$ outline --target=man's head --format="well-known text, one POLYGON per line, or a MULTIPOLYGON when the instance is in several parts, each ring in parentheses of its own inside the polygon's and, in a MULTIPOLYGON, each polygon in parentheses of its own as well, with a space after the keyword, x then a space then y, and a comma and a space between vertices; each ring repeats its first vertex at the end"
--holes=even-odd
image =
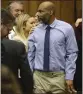
POLYGON ((53 19, 52 19, 54 15, 55 17, 55 6, 52 2, 48 1, 44 1, 46 2, 41 3, 39 6, 37 13, 39 20, 40 20, 44 23, 46 24, 50 24, 51 23, 53 19))
POLYGON ((13 2, 9 2, 9 5, 7 9, 8 9, 8 10, 15 18, 24 12, 24 10, 23 3, 20 1, 11 1, 13 2))
POLYGON ((13 26, 14 21, 14 17, 7 12, 6 10, 2 9, 1 10, 1 38, 6 37, 9 33, 10 29, 11 31, 13 26))

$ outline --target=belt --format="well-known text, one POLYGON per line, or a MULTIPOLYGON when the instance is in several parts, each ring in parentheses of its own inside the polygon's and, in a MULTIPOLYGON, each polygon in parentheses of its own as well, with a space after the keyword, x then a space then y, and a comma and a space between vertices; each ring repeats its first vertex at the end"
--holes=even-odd
POLYGON ((52 78, 53 75, 57 76, 62 74, 63 76, 64 72, 62 71, 56 71, 52 72, 54 71, 50 72, 49 72, 41 70, 36 70, 33 72, 37 73, 47 76, 51 76, 52 78))

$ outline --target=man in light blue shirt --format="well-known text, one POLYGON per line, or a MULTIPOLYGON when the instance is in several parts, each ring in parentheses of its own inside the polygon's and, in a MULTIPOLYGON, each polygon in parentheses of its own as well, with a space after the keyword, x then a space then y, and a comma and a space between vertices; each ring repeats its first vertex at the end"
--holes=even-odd
POLYGON ((74 90, 73 83, 73 79, 76 67, 75 62, 77 58, 77 54, 78 50, 76 41, 74 33, 74 31, 71 25, 63 21, 57 20, 55 17, 55 5, 51 2, 47 1, 40 4, 37 13, 38 11, 38 16, 40 21, 41 19, 41 24, 39 24, 35 30, 32 33, 29 37, 28 40, 28 57, 31 69, 34 71, 34 79, 35 83, 34 90, 35 88, 35 93, 42 93, 51 92, 57 94, 67 94, 66 91, 67 88, 68 92, 72 93, 73 92, 77 92, 74 90), (45 37, 46 29, 48 25, 51 27, 50 32, 50 36, 49 43, 50 41, 49 56, 49 70, 47 71, 46 72, 43 66, 44 64, 44 47, 45 37))

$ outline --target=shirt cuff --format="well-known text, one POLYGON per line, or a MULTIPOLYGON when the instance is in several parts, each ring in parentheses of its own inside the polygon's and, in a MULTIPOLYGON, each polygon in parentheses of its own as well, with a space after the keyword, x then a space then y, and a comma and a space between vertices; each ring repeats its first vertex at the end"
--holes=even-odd
POLYGON ((74 76, 74 73, 70 74, 66 74, 65 79, 68 80, 73 80, 74 76))

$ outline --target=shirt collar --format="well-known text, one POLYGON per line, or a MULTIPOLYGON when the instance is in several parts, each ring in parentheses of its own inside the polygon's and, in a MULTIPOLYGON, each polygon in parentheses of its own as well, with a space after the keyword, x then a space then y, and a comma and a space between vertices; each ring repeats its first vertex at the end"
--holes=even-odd
MULTIPOLYGON (((56 28, 55 27, 58 21, 55 17, 55 19, 52 24, 50 24, 51 29, 52 28, 56 28)), ((49 25, 42 24, 43 28, 46 29, 46 27, 49 25)))

